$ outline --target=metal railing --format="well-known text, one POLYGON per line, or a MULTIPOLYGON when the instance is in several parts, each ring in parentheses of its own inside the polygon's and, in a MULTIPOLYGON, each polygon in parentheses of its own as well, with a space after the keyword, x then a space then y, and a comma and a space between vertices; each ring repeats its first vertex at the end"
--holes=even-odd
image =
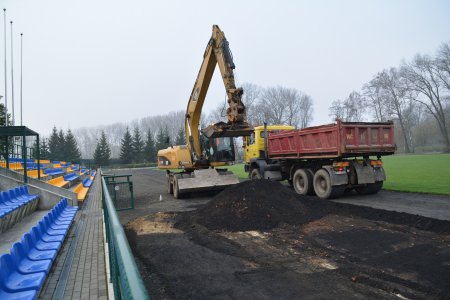
POLYGON ((109 259, 111 271, 111 279, 113 286, 115 299, 137 299, 141 300, 150 299, 139 272, 124 231, 119 219, 105 180, 102 175, 102 198, 103 210, 105 219, 106 239, 109 249, 109 259))

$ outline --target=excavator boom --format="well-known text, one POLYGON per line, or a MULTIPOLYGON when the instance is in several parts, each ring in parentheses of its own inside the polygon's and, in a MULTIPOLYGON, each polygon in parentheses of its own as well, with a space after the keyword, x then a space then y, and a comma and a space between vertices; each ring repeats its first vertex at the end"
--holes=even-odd
POLYGON ((208 138, 225 137, 235 137, 252 135, 253 129, 247 122, 246 111, 241 99, 243 92, 242 88, 237 88, 235 83, 234 72, 235 66, 229 44, 224 34, 217 25, 213 25, 212 36, 209 41, 205 50, 202 64, 188 102, 185 121, 186 139, 195 157, 201 157, 201 148, 199 134, 199 126, 202 108, 216 65, 218 65, 220 70, 226 91, 228 100, 227 117, 227 123, 221 122, 213 124, 202 130, 203 134, 208 138))
POLYGON ((173 193, 176 198, 180 198, 183 194, 198 191, 223 189, 228 186, 239 182, 237 176, 223 169, 215 169, 214 167, 227 165, 235 161, 234 137, 247 136, 253 134, 253 128, 247 123, 246 110, 242 101, 243 89, 236 87, 234 73, 235 66, 228 42, 224 34, 217 25, 214 24, 211 37, 205 50, 201 66, 188 102, 185 119, 186 146, 176 146, 158 151, 158 167, 167 170, 167 185, 169 193, 173 193), (227 122, 219 122, 204 128, 200 132, 199 127, 202 109, 205 99, 216 65, 219 67, 228 99, 227 122), (169 170, 175 168, 183 169, 183 172, 174 173, 169 170))

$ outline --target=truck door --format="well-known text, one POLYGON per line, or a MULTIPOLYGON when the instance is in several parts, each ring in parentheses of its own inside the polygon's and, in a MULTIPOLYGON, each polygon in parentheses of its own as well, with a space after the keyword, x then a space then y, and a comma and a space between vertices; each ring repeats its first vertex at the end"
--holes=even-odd
POLYGON ((255 139, 255 135, 259 134, 259 132, 255 130, 256 131, 249 136, 244 138, 244 159, 245 163, 250 163, 251 158, 255 158, 259 157, 259 149, 258 144, 255 139))

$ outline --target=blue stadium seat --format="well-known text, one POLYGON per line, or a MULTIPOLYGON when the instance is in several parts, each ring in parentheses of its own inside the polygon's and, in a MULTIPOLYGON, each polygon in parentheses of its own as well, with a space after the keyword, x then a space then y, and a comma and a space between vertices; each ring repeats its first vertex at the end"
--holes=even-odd
POLYGON ((17 300, 33 300, 37 298, 38 291, 36 290, 30 290, 18 292, 9 292, 5 290, 3 286, 0 285, 0 299, 17 300))
POLYGON ((31 235, 27 233, 21 238, 21 243, 29 259, 39 261, 37 260, 49 259, 53 260, 55 258, 57 254, 57 250, 53 249, 45 250, 40 250, 35 247, 33 243, 31 235))
POLYGON ((28 188, 25 184, 24 186, 20 186, 19 189, 21 189, 23 195, 25 195, 29 197, 33 197, 33 199, 38 199, 39 197, 39 195, 37 194, 30 194, 28 190, 28 188))
POLYGON ((70 225, 72 222, 73 217, 66 217, 58 216, 58 215, 55 209, 53 209, 49 212, 48 217, 49 217, 51 222, 57 225, 70 225))
POLYGON ((0 276, 2 284, 7 291, 12 292, 18 292, 30 290, 39 290, 44 282, 46 276, 46 272, 40 272, 29 274, 22 274, 19 272, 17 270, 10 254, 5 254, 0 257, 0 276))
POLYGON ((64 236, 70 226, 70 224, 56 223, 53 222, 51 216, 50 218, 50 213, 49 213, 41 220, 45 226, 49 229, 57 231, 64 231, 64 236))
POLYGON ((90 187, 92 183, 93 182, 89 179, 91 178, 85 178, 83 181, 83 186, 86 187, 90 187))
POLYGON ((31 240, 32 240, 32 244, 36 249, 45 251, 48 250, 59 250, 61 243, 59 242, 46 242, 41 239, 41 235, 37 227, 33 227, 30 232, 31 240))
POLYGON ((36 261, 30 260, 27 256, 23 247, 21 243, 15 243, 11 248, 11 256, 15 265, 17 269, 20 273, 25 274, 40 272, 45 272, 47 275, 53 261, 50 259, 36 261))

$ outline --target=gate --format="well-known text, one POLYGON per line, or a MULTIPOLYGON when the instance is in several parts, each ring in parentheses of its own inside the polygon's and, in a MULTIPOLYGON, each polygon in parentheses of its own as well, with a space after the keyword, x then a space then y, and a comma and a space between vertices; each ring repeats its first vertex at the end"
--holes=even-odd
POLYGON ((134 203, 133 184, 130 178, 133 175, 106 175, 106 173, 103 177, 107 186, 108 191, 113 201, 115 207, 117 211, 121 210, 134 209, 134 203))

